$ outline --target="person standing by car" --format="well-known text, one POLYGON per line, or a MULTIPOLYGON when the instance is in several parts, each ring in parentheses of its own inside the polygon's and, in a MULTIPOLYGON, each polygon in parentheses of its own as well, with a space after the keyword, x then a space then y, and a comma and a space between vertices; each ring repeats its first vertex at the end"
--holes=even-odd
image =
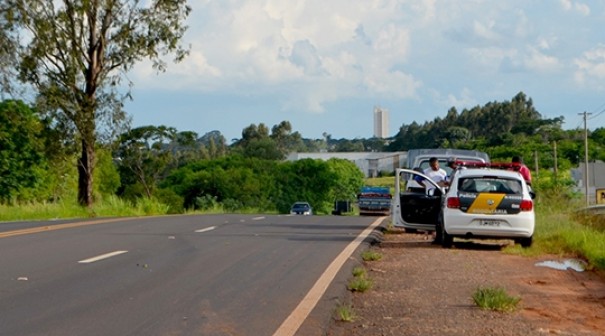
POLYGON ((445 181, 447 187, 448 186, 449 187, 451 182, 453 179, 456 172, 459 168, 465 168, 463 167, 459 167, 456 157, 449 157, 447 161, 447 165, 451 170, 445 181))
MULTIPOLYGON (((447 185, 447 173, 444 169, 440 168, 438 159, 435 157, 431 157, 429 160, 429 167, 424 170, 423 173, 440 186, 443 187, 447 185)), ((428 189, 432 189, 432 185, 422 182, 419 183, 428 189)))
POLYGON ((525 180, 526 183, 530 186, 531 186, 532 180, 531 173, 529 169, 523 162, 522 158, 519 156, 513 156, 511 161, 512 165, 512 170, 517 171, 518 171, 525 180))
MULTIPOLYGON (((429 160, 429 168, 426 168, 423 173, 430 178, 440 186, 444 187, 448 185, 448 180, 447 182, 448 174, 444 169, 440 168, 438 159, 435 157, 431 157, 429 160)), ((433 240, 432 244, 441 244, 440 235, 436 234, 436 232, 433 232, 433 240)), ((418 183, 422 184, 427 190, 434 188, 430 184, 421 182, 418 183)), ((434 220, 437 221, 437 218, 434 220)))

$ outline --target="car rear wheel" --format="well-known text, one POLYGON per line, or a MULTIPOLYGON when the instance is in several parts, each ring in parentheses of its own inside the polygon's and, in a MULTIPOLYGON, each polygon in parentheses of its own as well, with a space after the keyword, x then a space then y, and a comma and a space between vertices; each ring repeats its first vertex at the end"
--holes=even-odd
POLYGON ((526 248, 531 247, 531 246, 533 242, 533 236, 531 236, 527 238, 522 238, 518 239, 518 243, 523 247, 526 248))

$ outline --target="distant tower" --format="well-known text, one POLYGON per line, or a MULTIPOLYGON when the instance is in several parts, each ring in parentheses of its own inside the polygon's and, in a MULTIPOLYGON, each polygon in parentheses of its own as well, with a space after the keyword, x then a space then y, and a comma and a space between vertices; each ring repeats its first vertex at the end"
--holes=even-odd
POLYGON ((386 138, 389 136, 388 115, 388 110, 384 109, 380 107, 374 107, 374 137, 379 138, 386 138))

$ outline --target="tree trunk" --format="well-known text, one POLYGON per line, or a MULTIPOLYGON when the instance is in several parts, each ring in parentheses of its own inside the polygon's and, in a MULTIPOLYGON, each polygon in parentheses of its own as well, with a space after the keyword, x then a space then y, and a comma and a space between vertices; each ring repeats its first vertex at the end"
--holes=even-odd
MULTIPOLYGON (((80 205, 88 207, 92 206, 93 202, 93 182, 94 160, 95 153, 94 142, 83 139, 82 142, 82 147, 81 156, 78 161, 78 172, 79 176, 78 183, 78 201, 80 205)), ((84 134, 83 137, 87 137, 84 134)))

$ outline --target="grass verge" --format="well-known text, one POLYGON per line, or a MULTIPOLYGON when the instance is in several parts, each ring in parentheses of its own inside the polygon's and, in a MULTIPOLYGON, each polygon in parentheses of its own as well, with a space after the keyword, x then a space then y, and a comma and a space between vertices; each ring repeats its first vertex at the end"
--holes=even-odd
POLYGON ((504 288, 498 287, 480 287, 473 293, 472 297, 476 305, 483 309, 485 309, 503 312, 511 312, 516 310, 521 298, 512 296, 509 295, 504 288))
POLYGON ((336 308, 335 311, 338 320, 345 322, 353 322, 357 317, 357 316, 353 308, 352 304, 348 303, 339 303, 336 308))
POLYGON ((376 261, 381 259, 382 258, 382 254, 378 252, 370 250, 365 250, 367 251, 362 252, 361 256, 364 261, 376 261))

